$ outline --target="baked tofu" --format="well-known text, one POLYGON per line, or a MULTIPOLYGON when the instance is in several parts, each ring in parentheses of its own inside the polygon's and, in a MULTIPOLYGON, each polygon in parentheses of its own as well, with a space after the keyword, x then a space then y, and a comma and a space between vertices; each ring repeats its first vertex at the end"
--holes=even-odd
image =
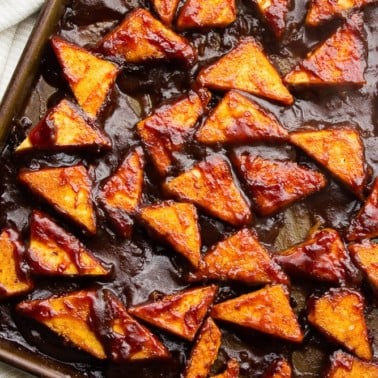
POLYGON ((177 177, 164 184, 165 191, 170 195, 175 196, 181 200, 191 202, 205 210, 207 213, 233 225, 238 226, 249 224, 252 220, 252 216, 249 205, 244 195, 238 187, 234 179, 229 163, 221 155, 213 155, 177 177))
POLYGON ((81 291, 72 293, 66 295, 39 300, 24 301, 18 304, 16 310, 24 316, 29 317, 44 325, 60 336, 67 342, 99 359, 104 359, 107 357, 103 346, 98 336, 93 328, 91 317, 93 310, 93 306, 96 300, 96 291, 81 291))
POLYGON ((273 262, 267 250, 260 244, 254 231, 244 228, 223 240, 211 248, 204 257, 199 270, 190 274, 190 280, 213 279, 224 281, 235 281, 249 285, 273 283, 289 283, 288 277, 283 273, 278 265, 273 262))
POLYGON ((227 367, 225 371, 224 372, 211 377, 212 378, 239 378, 240 367, 238 361, 234 359, 230 359, 227 364, 227 367))
POLYGON ((291 105, 294 101, 293 97, 283 83, 280 76, 263 51, 261 45, 252 37, 245 37, 240 40, 239 44, 235 48, 213 64, 208 67, 201 70, 197 79, 200 85, 213 89, 227 91, 233 89, 238 89, 262 97, 282 103, 286 105, 291 105))
POLYGON ((307 57, 290 71, 284 78, 285 83, 292 86, 327 85, 361 85, 365 84, 364 73, 366 66, 366 54, 363 35, 363 21, 360 15, 354 14, 325 41, 312 51, 308 53, 307 57))
POLYGON ((232 90, 227 93, 197 132, 195 137, 199 142, 210 145, 218 143, 228 144, 239 143, 282 141, 288 140, 288 133, 282 126, 275 116, 260 106, 237 91, 232 90))
POLYGON ((180 0, 152 0, 153 5, 155 10, 164 24, 169 25, 173 24, 172 23, 180 0))
POLYGON ((292 369, 288 361, 284 359, 281 359, 274 362, 273 363, 267 370, 264 374, 262 378, 291 378, 292 374, 292 369))
POLYGON ((199 333, 195 344, 193 348, 184 374, 184 378, 206 378, 208 377, 212 366, 217 358, 222 336, 221 331, 210 317, 208 317, 199 333))
POLYGON ((107 178, 99 193, 99 199, 115 227, 120 234, 125 237, 130 237, 133 226, 133 221, 131 217, 137 210, 141 201, 144 179, 144 156, 142 148, 138 147, 127 154, 119 167, 111 176, 107 178))
POLYGON ((33 274, 55 276, 101 276, 108 275, 110 272, 77 238, 63 229, 40 211, 33 211, 30 222, 30 241, 26 255, 33 274))
POLYGON ((321 190, 327 185, 327 181, 322 173, 307 168, 291 161, 283 161, 263 158, 247 151, 239 153, 235 152, 233 155, 232 161, 234 165, 247 185, 248 190, 252 197, 255 211, 264 216, 268 216, 281 210, 295 202, 303 199, 308 196, 321 190))
POLYGON ((308 310, 308 321, 321 332, 332 340, 361 358, 367 360, 372 360, 372 351, 368 336, 368 331, 365 320, 364 313, 364 300, 359 292, 345 288, 332 289, 319 298, 312 298, 309 303, 308 310))
POLYGON ((185 290, 174 294, 168 295, 157 301, 139 305, 128 309, 129 313, 157 327, 165 330, 189 341, 193 341, 214 299, 217 292, 217 285, 209 286, 185 290))
POLYGON ((198 93, 192 91, 186 96, 168 104, 161 106, 151 115, 137 124, 137 130, 140 137, 154 164, 161 176, 165 176, 175 159, 174 154, 182 150, 184 145, 192 132, 198 120, 202 115, 211 97, 210 91, 205 90, 198 93))
POLYGON ((191 263, 193 267, 198 268, 200 263, 201 257, 200 251, 201 249, 201 238, 199 230, 197 210, 194 205, 187 203, 180 203, 172 201, 166 201, 160 203, 145 207, 140 211, 140 218, 149 229, 160 239, 173 247, 173 249, 185 257, 191 263))
POLYGON ((172 60, 179 61, 188 66, 192 66, 197 61, 197 53, 185 38, 177 34, 152 16, 150 12, 145 9, 139 8, 128 13, 120 25, 106 35, 99 43, 98 49, 106 55, 115 57, 126 63, 143 63, 148 61, 167 60, 172 60))
POLYGON ((376 178, 374 183, 373 188, 369 196, 354 219, 352 220, 347 232, 347 240, 352 241, 359 240, 367 238, 373 238, 378 237, 378 178, 376 178))
POLYGON ((21 152, 37 150, 42 150, 89 149, 111 149, 111 141, 91 123, 83 113, 79 107, 69 101, 64 99, 56 106, 47 112, 43 119, 34 127, 30 131, 24 141, 17 147, 16 152, 21 152))
POLYGON ((22 269, 23 259, 22 254, 23 248, 20 242, 18 233, 12 229, 9 228, 2 231, 0 235, 0 254, 1 258, 0 263, 0 299, 18 295, 24 294, 32 290, 33 286, 32 282, 22 269))
POLYGON ((87 50, 78 46, 59 37, 56 36, 51 39, 51 43, 63 71, 63 73, 77 101, 84 111, 92 118, 96 117, 105 104, 108 96, 113 87, 119 71, 118 65, 98 57, 87 50))
POLYGON ((293 342, 300 343, 303 339, 303 335, 294 312, 289 303, 289 296, 284 286, 280 285, 271 285, 263 288, 259 290, 215 305, 211 311, 211 315, 214 319, 223 321, 251 329, 293 342))
POLYGON ((289 10, 291 4, 291 0, 256 0, 256 2, 260 12, 273 32, 277 38, 282 38, 285 31, 286 25, 286 16, 289 10))
POLYGON ((63 214, 92 234, 96 234, 96 222, 95 213, 91 198, 92 183, 86 170, 83 165, 76 165, 76 166, 60 168, 43 168, 35 171, 29 170, 22 170, 19 174, 19 180, 23 183, 28 186, 31 191, 46 201, 63 214))
POLYGON ((344 126, 331 129, 325 129, 317 131, 303 131, 295 132, 290 135, 290 140, 293 144, 302 149, 312 158, 327 169, 337 179, 353 192, 360 199, 364 198, 364 191, 366 182, 368 178, 364 153, 364 146, 358 131, 348 126, 344 126))
POLYGON ((236 20, 236 7, 235 0, 210 0, 206 1, 196 0, 186 0, 179 14, 177 21, 177 27, 182 30, 185 29, 210 27, 211 28, 224 28, 236 20))

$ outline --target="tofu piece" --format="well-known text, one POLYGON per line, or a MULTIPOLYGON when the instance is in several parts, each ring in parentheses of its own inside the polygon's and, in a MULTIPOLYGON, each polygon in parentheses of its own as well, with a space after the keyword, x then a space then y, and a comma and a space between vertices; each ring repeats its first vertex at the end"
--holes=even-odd
POLYGON ((233 162, 247 186, 249 192, 252 197, 255 211, 264 216, 268 216, 278 212, 295 202, 303 199, 321 190, 327 185, 327 181, 322 173, 312 170, 291 161, 283 161, 263 158, 247 151, 233 153, 232 163, 233 162))
POLYGON ((289 296, 286 289, 283 285, 267 286, 261 289, 218 304, 214 306, 210 314, 214 319, 223 321, 251 329, 293 342, 300 343, 304 337, 299 325, 295 314, 289 303, 289 296))
POLYGON ((95 213, 91 198, 92 183, 86 170, 83 165, 76 165, 76 166, 60 168, 43 168, 35 171, 31 170, 22 170, 19 174, 19 179, 23 184, 27 185, 32 192, 46 201, 62 214, 66 216, 92 234, 96 234, 96 222, 95 213))
POLYGON ((53 108, 49 110, 42 120, 34 127, 30 131, 25 139, 16 149, 16 153, 37 150, 54 150, 77 149, 111 149, 111 140, 94 126, 84 114, 79 107, 64 98, 60 103, 53 108))
POLYGON ((129 308, 128 312, 132 315, 146 322, 171 333, 188 341, 193 341, 209 309, 213 302, 218 288, 214 285, 189 289, 165 296, 161 299, 154 302, 150 302, 129 308))
POLYGON ((236 7, 235 0, 210 0, 206 1, 196 0, 186 0, 179 14, 177 21, 177 26, 180 30, 195 28, 224 28, 234 22, 236 18, 236 7))
POLYGON ((302 131, 291 133, 290 140, 293 144, 302 149, 312 158, 328 170, 338 180, 353 192, 358 198, 363 199, 365 186, 368 177, 364 153, 364 146, 362 140, 358 131, 348 126, 343 126, 331 129, 325 129, 317 131, 302 131))
POLYGON ((324 377, 329 378, 374 378, 378 377, 378 364, 376 363, 363 361, 341 351, 336 351, 331 357, 331 365, 329 370, 324 377))
POLYGON ((231 89, 224 97, 196 133, 196 138, 199 142, 210 145, 218 143, 230 144, 235 143, 246 143, 260 141, 268 142, 273 141, 283 142, 288 140, 288 133, 283 127, 274 115, 237 91, 231 89))
POLYGON ((369 340, 367 328, 364 315, 364 300, 361 294, 355 290, 344 288, 332 289, 319 298, 312 298, 309 303, 308 308, 308 321, 323 334, 359 357, 366 360, 372 360, 372 349, 369 340))
POLYGON ((198 268, 201 260, 201 238, 199 230, 197 210, 194 205, 187 203, 180 203, 172 201, 167 201, 155 204, 143 208, 140 213, 140 218, 148 228, 152 230, 157 237, 171 246, 176 251, 185 257, 191 263, 193 267, 198 268))
POLYGON ((240 367, 238 361, 234 359, 230 359, 227 364, 227 367, 225 371, 224 372, 211 377, 212 378, 239 378, 240 367))
POLYGON ((23 301, 17 305, 16 310, 22 315, 31 318, 44 325, 64 339, 67 342, 99 359, 106 359, 106 354, 103 346, 91 322, 91 316, 96 298, 96 292, 83 290, 65 295, 39 300, 23 301))
POLYGON ((0 254, 1 258, 0 263, 0 299, 25 294, 33 289, 33 283, 22 269, 23 259, 22 252, 23 254, 23 247, 19 240, 19 234, 14 229, 9 228, 3 230, 0 235, 0 254))
POLYGON ((151 115, 137 124, 137 130, 140 137, 154 164, 161 176, 166 176, 175 159, 174 154, 181 151, 188 138, 193 131, 198 120, 202 115, 211 97, 211 93, 204 89, 200 94, 190 90, 188 95, 172 102, 161 106, 151 115))
POLYGON ((273 32, 278 39, 282 38, 286 28, 286 16, 288 12, 291 5, 291 0, 256 0, 256 2, 260 12, 273 32))
POLYGON ((347 231, 347 241, 354 241, 363 239, 368 238, 373 238, 378 237, 378 178, 376 178, 374 183, 373 188, 370 194, 356 216, 352 221, 347 231))
POLYGON ((217 90, 227 91, 233 89, 238 89, 265 98, 282 103, 285 105, 291 105, 294 101, 293 97, 284 85, 280 76, 265 54, 260 44, 252 37, 244 37, 233 50, 208 67, 201 70, 197 79, 198 83, 202 86, 217 90))
POLYGON ((308 53, 306 58, 292 69, 284 78, 285 83, 292 86, 328 85, 355 85, 362 86, 365 82, 364 73, 366 66, 366 54, 363 33, 363 21, 361 15, 354 14, 327 39, 312 51, 308 53))
POLYGON ((184 374, 184 378, 206 378, 208 377, 212 366, 217 358, 222 336, 221 331, 210 317, 208 317, 199 333, 197 340, 193 348, 184 374))
POLYGON ((153 60, 174 60, 183 62, 186 66, 193 66, 197 60, 197 52, 186 39, 165 26, 158 20, 154 18, 148 10, 139 8, 128 13, 120 25, 106 35, 99 43, 99 48, 105 55, 116 57, 126 63, 142 63, 153 60))
POLYGON ((292 376, 292 370, 291 366, 288 361, 284 359, 281 359, 274 362, 273 363, 267 370, 264 374, 262 378, 291 378, 292 376))
POLYGON ((252 220, 252 214, 247 200, 244 195, 238 187, 234 179, 229 163, 220 155, 213 155, 177 177, 164 184, 164 188, 167 193, 182 200, 191 202, 205 210, 209 214, 218 218, 235 226, 239 226, 249 224, 252 220))
POLYGON ((107 98, 113 87, 119 71, 118 66, 111 62, 100 58, 85 49, 63 39, 55 35, 51 40, 52 46, 62 68, 64 76, 68 82, 75 97, 81 107, 90 117, 95 118, 105 105, 107 98))
POLYGON ((152 0, 153 5, 155 10, 164 24, 169 25, 173 24, 172 23, 180 0, 152 0))
POLYGON ((204 257, 199 270, 192 273, 189 278, 192 281, 204 279, 215 279, 223 281, 236 281, 244 284, 251 285, 273 283, 280 283, 289 284, 289 279, 272 259, 267 250, 259 243, 256 233, 250 229, 243 228, 212 247, 204 257))
POLYGON ((137 147, 129 152, 115 172, 111 176, 106 179, 99 192, 99 199, 119 234, 125 237, 130 237, 133 229, 133 221, 131 216, 135 214, 139 207, 141 201, 144 181, 144 168, 145 164, 143 151, 141 147, 137 147))
POLYGON ((102 276, 110 274, 110 270, 103 265, 75 236, 66 231, 41 212, 34 210, 31 216, 30 225, 30 242, 26 254, 32 273, 38 275, 61 276, 102 276))
POLYGON ((275 255, 275 260, 283 267, 286 272, 306 278, 310 278, 335 284, 342 284, 353 279, 357 280, 358 272, 352 263, 348 253, 340 236, 336 230, 330 228, 326 228, 312 234, 309 239, 304 242, 275 255))

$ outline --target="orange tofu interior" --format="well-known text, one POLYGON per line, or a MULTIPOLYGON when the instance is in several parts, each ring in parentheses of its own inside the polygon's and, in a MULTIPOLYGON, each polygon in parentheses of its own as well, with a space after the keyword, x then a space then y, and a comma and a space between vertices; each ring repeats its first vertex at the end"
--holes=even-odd
POLYGON ((201 238, 199 230, 197 210, 194 205, 187 203, 180 203, 172 201, 165 202, 146 207, 141 210, 140 216, 143 222, 161 239, 173 247, 179 253, 189 260, 194 267, 198 267, 200 262, 201 256, 200 252, 201 246, 201 238))
POLYGON ((152 0, 153 5, 155 9, 163 23, 168 25, 172 24, 176 11, 178 5, 180 0, 152 0))
POLYGON ((165 26, 158 20, 153 17, 147 10, 140 8, 129 13, 118 27, 108 33, 99 43, 100 50, 106 55, 117 57, 126 62, 131 63, 140 63, 152 60, 176 60, 181 61, 189 66, 193 65, 197 58, 197 53, 186 39, 165 26))
POLYGON ((91 198, 92 184, 87 171, 81 164, 76 166, 60 168, 43 168, 37 171, 25 170, 21 171, 19 175, 20 181, 28 186, 32 192, 41 197, 62 213, 94 235, 96 231, 96 225, 95 214, 91 198))
POLYGON ((290 5, 290 0, 256 0, 257 5, 260 11, 267 23, 275 34, 277 38, 281 38, 285 32, 286 24, 286 16, 289 10, 290 5))
POLYGON ((204 318, 215 297, 217 290, 217 286, 213 285, 209 286, 191 289, 186 290, 166 296, 159 300, 136 306, 128 309, 129 313, 155 326, 163 329, 178 336, 187 340, 192 341, 201 325, 204 318))
POLYGON ((104 105, 106 101, 107 97, 113 86, 119 71, 118 66, 113 63, 98 57, 86 50, 59 37, 55 36, 51 41, 53 48, 73 93, 79 104, 88 115, 92 117, 96 116, 104 105))
POLYGON ((259 141, 286 141, 288 138, 288 133, 282 126, 275 116, 260 106, 237 91, 232 90, 227 93, 197 132, 196 137, 198 141, 205 144, 226 143, 245 143, 259 141))
POLYGON ((199 206, 212 215, 236 226, 244 225, 250 223, 252 219, 252 215, 247 201, 244 195, 240 190, 234 180, 229 163, 222 157, 218 155, 213 156, 201 162, 188 171, 183 173, 170 181, 165 183, 164 187, 168 194, 173 195, 181 200, 191 202, 199 206))
POLYGON ((196 342, 191 352, 190 358, 187 364, 184 376, 186 378, 208 378, 212 366, 217 358, 219 347, 220 349, 222 335, 220 330, 211 318, 208 318, 200 331, 196 342))
POLYGON ((211 377, 212 378, 239 378, 240 367, 238 361, 234 359, 230 359, 227 364, 226 370, 224 372, 211 377))
POLYGON ((235 0, 209 0, 205 1, 197 0, 186 0, 181 10, 177 20, 177 27, 180 29, 185 29, 207 27, 225 27, 235 21, 236 17, 236 7, 235 0))
POLYGON ((288 361, 284 359, 281 359, 274 362, 273 363, 264 374, 262 378, 291 378, 292 376, 292 369, 288 361))
POLYGON ((202 70, 197 79, 200 84, 206 87, 219 90, 226 90, 237 89, 241 90, 288 105, 291 105, 294 101, 293 97, 283 83, 279 74, 263 52, 262 48, 253 37, 247 37, 242 39, 237 47, 210 66, 202 70))
POLYGON ((293 342, 301 342, 303 339, 303 335, 294 312, 289 303, 289 297, 284 286, 280 285, 274 285, 265 287, 259 290, 218 304, 212 308, 211 315, 214 319, 223 321, 251 329, 293 342))
POLYGON ((322 165, 328 170, 340 181, 361 199, 365 196, 363 194, 367 178, 367 175, 363 143, 357 130, 345 126, 332 129, 325 129, 318 131, 309 131, 295 132, 290 135, 291 142, 302 149, 312 158, 322 165))
POLYGON ((368 336, 368 332, 364 315, 364 301, 362 296, 358 292, 348 289, 341 288, 339 289, 332 289, 320 298, 314 299, 310 302, 309 308, 308 319, 310 323, 324 334, 359 357, 366 360, 371 360, 372 356, 372 352, 368 336))
POLYGON ((291 161, 283 161, 268 159, 258 156, 248 152, 236 152, 232 160, 246 183, 249 191, 253 199, 254 207, 259 214, 266 216, 275 213, 295 202, 301 200, 310 195, 321 190, 327 185, 327 181, 322 173, 307 168, 291 161))

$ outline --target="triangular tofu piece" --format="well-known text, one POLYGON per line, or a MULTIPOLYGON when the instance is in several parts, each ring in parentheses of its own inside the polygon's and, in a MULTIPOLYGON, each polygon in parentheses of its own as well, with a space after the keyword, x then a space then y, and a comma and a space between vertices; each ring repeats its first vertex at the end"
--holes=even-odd
POLYGON ((64 99, 60 103, 50 110, 45 116, 35 127, 31 129, 25 140, 17 147, 16 152, 21 152, 40 149, 45 150, 57 150, 70 148, 81 149, 85 148, 106 149, 111 148, 111 141, 97 129, 95 128, 83 113, 80 108, 69 101, 64 99))
POLYGON ((155 19, 146 9, 139 8, 132 11, 127 15, 120 25, 105 36, 99 43, 99 49, 106 55, 116 57, 127 63, 142 63, 147 61, 162 60, 176 60, 181 61, 189 66, 193 65, 197 59, 197 53, 187 40, 162 24, 159 20, 155 19))
POLYGON ((322 173, 307 168, 291 161, 282 161, 263 158, 247 151, 235 153, 232 160, 244 180, 251 195, 257 212, 263 216, 267 216, 277 212, 297 201, 301 200, 310 195, 321 190, 327 185, 327 181, 322 173))
POLYGON ((240 366, 237 360, 233 359, 230 359, 227 364, 227 367, 225 371, 224 372, 211 377, 212 378, 239 378, 240 370, 240 366))
POLYGON ((198 93, 191 91, 188 95, 173 102, 160 107, 151 115, 137 124, 137 131, 142 141, 160 175, 165 176, 175 159, 174 154, 182 149, 199 118, 203 113, 211 97, 211 93, 205 90, 198 93))
POLYGON ((43 168, 35 171, 29 170, 24 170, 20 172, 19 177, 20 181, 28 186, 32 192, 41 197, 49 203, 60 212, 84 228, 92 234, 96 233, 96 223, 95 214, 91 198, 92 183, 89 177, 87 170, 81 165, 61 168, 43 168))
POLYGON ((236 226, 248 224, 252 221, 252 216, 249 205, 245 197, 236 184, 229 164, 221 155, 215 155, 197 164, 193 168, 168 182, 164 186, 165 190, 170 194, 182 200, 191 202, 199 206, 210 214, 236 226))
POLYGON ((361 358, 367 360, 372 360, 372 351, 364 315, 364 300, 361 294, 356 291, 345 288, 332 289, 319 298, 311 298, 309 305, 308 320, 311 324, 325 335, 361 358))
POLYGON ((141 201, 144 178, 144 156, 142 148, 137 147, 128 154, 115 172, 106 180, 99 193, 99 198, 117 230, 122 235, 126 237, 130 237, 132 230, 133 222, 130 216, 134 214, 137 210, 141 201))
POLYGON ((361 85, 365 84, 364 73, 366 66, 364 38, 363 37, 363 21, 360 15, 355 14, 348 19, 344 25, 337 29, 335 33, 314 50, 309 53, 305 59, 296 66, 284 78, 285 83, 293 86, 314 85, 361 85))
POLYGON ((194 267, 198 268, 201 257, 200 251, 201 247, 201 238, 199 230, 197 210, 194 205, 187 203, 180 203, 172 201, 167 201, 160 203, 145 207, 141 210, 140 215, 141 220, 155 233, 157 237, 170 245, 179 253, 189 260, 194 267))
POLYGON ((217 285, 210 286, 186 290, 166 296, 159 300, 136 306, 128 309, 129 313, 155 326, 165 330, 187 340, 192 341, 201 325, 203 320, 217 293, 217 285))
POLYGON ((283 339, 294 342, 301 342, 303 339, 303 335, 294 312, 290 305, 289 296, 284 286, 280 285, 274 285, 265 287, 259 290, 218 304, 214 306, 211 312, 211 316, 216 319, 259 331, 283 339))
POLYGON ((19 236, 17 232, 11 229, 6 229, 0 233, 0 299, 5 298, 26 293, 32 290, 33 284, 22 269, 22 251, 23 249, 19 240, 19 236))
POLYGON ((177 27, 182 30, 185 29, 211 27, 211 28, 215 27, 224 28, 236 20, 236 7, 235 0, 209 0, 205 1, 199 0, 186 0, 181 10, 177 20, 177 27))
POLYGON ((267 58, 258 42, 252 37, 246 37, 242 39, 237 47, 210 66, 202 70, 197 79, 199 83, 203 86, 219 90, 225 90, 238 89, 266 98, 276 101, 281 102, 286 105, 291 105, 294 101, 293 97, 283 83, 280 76, 277 71, 267 58))
POLYGON ((98 57, 87 50, 65 40, 59 37, 54 36, 51 41, 53 48, 74 95, 79 104, 82 108, 89 116, 94 117, 98 114, 104 105, 117 77, 119 70, 118 66, 113 63, 98 57))
POLYGON ((367 238, 373 238, 378 237, 378 178, 376 178, 374 183, 373 188, 369 196, 355 218, 352 221, 349 227, 347 234, 347 240, 352 241, 359 240, 367 238))
POLYGON ((217 279, 223 281, 237 281, 249 285, 253 284, 280 283, 288 284, 289 280, 277 264, 273 262, 268 252, 259 242, 256 235, 252 230, 244 228, 212 247, 205 256, 199 270, 190 274, 190 280, 207 279, 217 279))
POLYGON ((353 265, 347 251, 341 238, 337 231, 329 228, 325 228, 312 234, 309 239, 304 242, 275 255, 275 260, 290 274, 295 274, 300 276, 333 283, 338 284, 344 283, 350 279, 357 279, 358 275, 358 271, 353 265))
POLYGON ((291 5, 291 0, 256 0, 257 5, 261 13, 265 20, 276 36, 277 38, 281 38, 285 32, 286 24, 286 16, 288 12, 291 5))
POLYGON ((292 376, 292 369, 288 361, 284 359, 281 359, 276 361, 271 365, 270 365, 266 372, 263 374, 262 378, 291 378, 292 376))
POLYGON ((317 131, 305 131, 295 132, 290 135, 290 141, 295 145, 301 148, 312 158, 329 170, 332 174, 355 194, 360 199, 364 198, 364 191, 367 178, 367 173, 364 152, 364 146, 358 131, 349 127, 345 126, 332 129, 325 129, 317 131))
POLYGON ((39 322, 46 326, 65 340, 80 349, 100 359, 106 359, 106 354, 104 348, 92 326, 91 319, 94 304, 96 300, 96 291, 81 291, 57 297, 52 297, 40 300, 24 301, 18 304, 16 308, 18 312, 39 322))
POLYGON ((152 0, 153 5, 155 9, 163 23, 168 25, 172 24, 176 11, 178 5, 180 0, 152 0))
POLYGON ((74 236, 66 231, 41 212, 37 211, 33 211, 30 223, 30 241, 27 254, 29 264, 33 273, 40 275, 63 276, 101 276, 109 274, 110 270, 104 267, 100 261, 74 236))
POLYGON ((220 330, 211 318, 207 318, 199 333, 197 340, 193 348, 184 373, 184 378, 206 378, 209 376, 210 370, 217 358, 219 349, 220 348, 222 335, 220 330))
POLYGON ((258 141, 286 141, 288 138, 288 133, 282 126, 275 116, 260 106, 237 91, 232 90, 227 93, 201 127, 196 134, 197 140, 202 143, 207 144, 223 143, 227 144, 236 143, 246 143, 258 141))

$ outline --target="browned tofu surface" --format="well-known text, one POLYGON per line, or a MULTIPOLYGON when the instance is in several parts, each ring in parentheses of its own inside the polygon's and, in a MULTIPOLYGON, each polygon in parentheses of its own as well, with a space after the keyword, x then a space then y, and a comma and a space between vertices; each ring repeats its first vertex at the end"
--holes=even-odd
POLYGON ((225 371, 224 372, 211 377, 212 378, 239 378, 240 367, 238 361, 234 359, 230 359, 227 364, 227 367, 225 371))
POLYGON ((76 166, 60 168, 44 168, 35 171, 29 170, 22 170, 19 175, 19 180, 30 188, 32 192, 41 197, 62 213, 84 228, 92 234, 96 233, 96 223, 95 214, 91 198, 92 183, 86 170, 83 165, 76 165, 76 166))
POLYGON ((55 35, 51 41, 53 48, 61 66, 64 74, 79 104, 88 115, 92 117, 96 116, 105 104, 109 93, 114 85, 119 69, 115 64, 94 55, 90 52, 55 35))
POLYGON ((155 9, 163 23, 168 25, 172 24, 176 11, 178 5, 180 0, 152 0, 153 5, 155 9))
POLYGON ((275 337, 282 338, 294 342, 301 342, 303 339, 303 335, 294 312, 289 303, 289 296, 284 286, 280 285, 274 285, 265 287, 259 290, 218 304, 214 306, 211 312, 211 316, 215 319, 235 324, 244 327, 253 329, 263 333, 266 333, 275 337))
POLYGON ((206 68, 202 69, 197 79, 198 82, 203 86, 218 90, 225 90, 238 89, 288 105, 292 104, 294 100, 293 97, 284 85, 278 72, 270 62, 257 41, 252 37, 246 37, 241 39, 238 46, 213 64, 206 68))
POLYGON ((285 76, 284 81, 288 84, 293 86, 304 85, 349 85, 351 84, 360 85, 365 84, 364 73, 366 66, 364 38, 363 37, 363 21, 360 15, 356 14, 349 18, 344 25, 337 29, 335 33, 307 55, 307 57, 285 76))
POLYGON ((364 197, 364 191, 367 178, 367 173, 364 152, 364 146, 358 131, 349 127, 345 126, 331 129, 325 129, 317 131, 303 131, 295 132, 290 135, 291 142, 305 151, 308 155, 326 168, 340 181, 361 199, 364 197))
POLYGON ((255 211, 265 216, 278 212, 289 205, 323 189, 327 184, 325 177, 319 172, 307 168, 291 161, 282 161, 263 158, 247 151, 239 153, 237 151, 233 156, 233 162, 246 183, 253 200, 255 211))
POLYGON ((163 176, 167 174, 171 165, 174 161, 174 153, 181 151, 188 138, 199 118, 203 113, 211 96, 210 92, 205 90, 198 93, 192 91, 186 96, 175 101, 164 105, 160 107, 151 115, 137 124, 137 131, 143 143, 159 173, 163 176))
POLYGON ((128 13, 120 25, 106 35, 99 43, 99 48, 105 55, 114 56, 128 63, 141 63, 153 60, 178 60, 190 66, 196 62, 197 56, 196 52, 186 39, 165 26, 158 20, 153 17, 146 9, 139 8, 128 13))
POLYGON ((212 366, 217 358, 222 336, 221 332, 210 316, 205 322, 199 333, 195 344, 192 350, 184 375, 185 378, 208 378, 212 366))
POLYGON ((292 374, 292 369, 288 361, 284 359, 281 359, 274 362, 273 363, 267 370, 264 374, 262 378, 291 378, 292 374))
POLYGON ((155 326, 163 329, 187 340, 192 341, 201 325, 203 320, 213 301, 217 290, 217 286, 213 285, 211 286, 203 287, 186 290, 166 296, 159 300, 132 307, 128 309, 129 313, 155 326))
POLYGON ((197 132, 196 137, 199 142, 206 144, 224 143, 228 144, 233 143, 245 143, 259 141, 284 141, 288 139, 288 134, 274 115, 237 91, 232 90, 227 93, 197 132))
POLYGON ((181 10, 177 20, 177 27, 180 29, 185 29, 207 27, 225 27, 235 21, 236 17, 236 7, 235 0, 209 0, 205 1, 199 0, 186 0, 181 10))
POLYGON ((315 327, 325 335, 362 359, 369 360, 372 358, 372 351, 368 336, 368 332, 364 315, 364 300, 360 293, 351 289, 341 288, 336 289, 332 289, 321 297, 310 300, 309 305, 308 321, 315 327))
POLYGON ((261 13, 272 30, 277 38, 281 38, 285 32, 286 24, 286 16, 288 11, 291 4, 291 0, 256 0, 257 5, 261 13))

